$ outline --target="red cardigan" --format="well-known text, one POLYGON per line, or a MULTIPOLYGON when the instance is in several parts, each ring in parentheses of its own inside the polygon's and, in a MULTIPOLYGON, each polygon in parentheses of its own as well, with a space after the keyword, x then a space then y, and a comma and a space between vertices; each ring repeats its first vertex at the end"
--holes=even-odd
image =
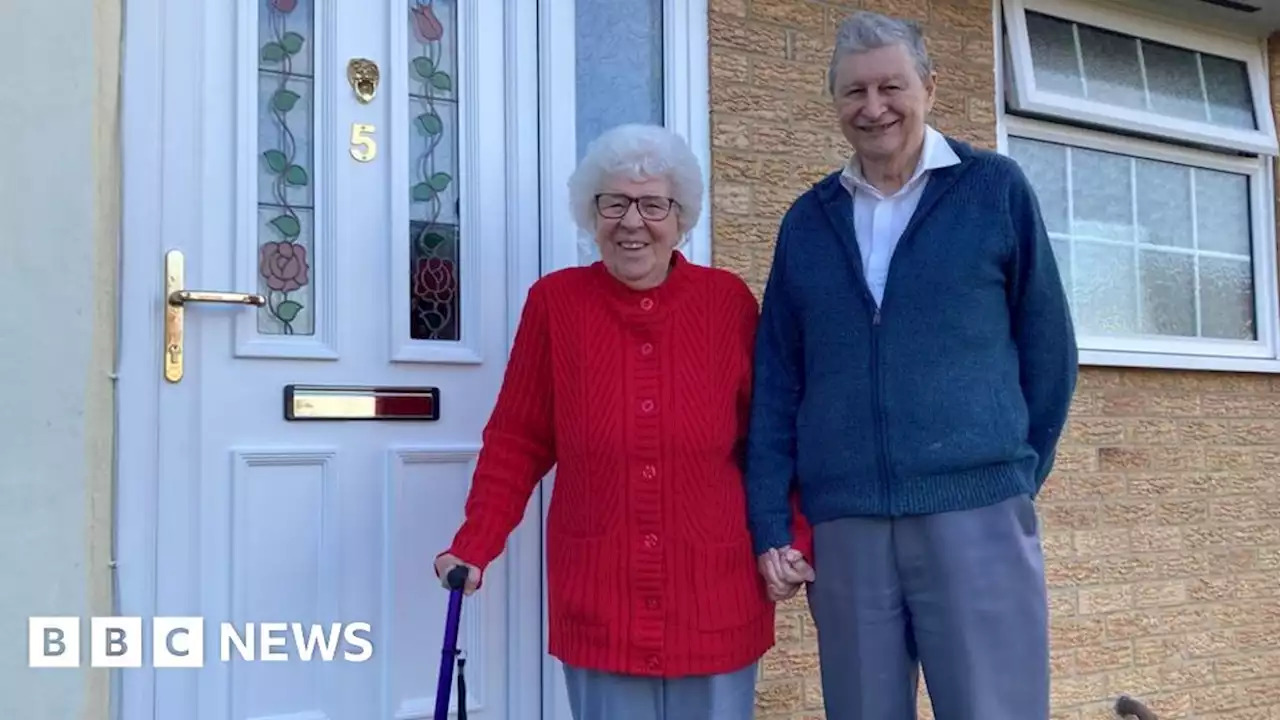
MULTIPOLYGON (((558 271, 538 280, 529 293, 497 403, 487 426, 462 525, 449 551, 482 570, 500 554, 540 478, 557 466, 546 532, 550 653, 569 665, 618 673, 667 677, 732 671, 759 659, 774 643, 774 604, 767 599, 747 529, 741 460, 747 425, 757 302, 743 281, 726 271, 693 265, 677 252, 667 280, 653 291, 633 291, 613 278, 601 264, 558 271)), ((811 531, 796 510, 795 546, 811 558, 811 531)))

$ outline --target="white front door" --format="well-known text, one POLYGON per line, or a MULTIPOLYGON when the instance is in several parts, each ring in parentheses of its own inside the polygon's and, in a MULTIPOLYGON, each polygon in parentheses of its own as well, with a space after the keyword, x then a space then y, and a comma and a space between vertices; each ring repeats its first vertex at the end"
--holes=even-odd
MULTIPOLYGON (((432 717, 447 595, 436 583, 430 564, 457 528, 485 422, 495 400, 525 289, 538 276, 538 212, 516 190, 537 185, 536 149, 522 145, 523 68, 511 52, 514 4, 487 0, 235 0, 195 3, 136 0, 126 14, 126 50, 118 531, 122 614, 205 618, 204 668, 154 670, 149 636, 144 668, 123 672, 122 717, 128 720, 382 720, 432 717), (302 661, 290 638, 285 662, 221 662, 217 622, 371 623, 374 656, 362 663, 342 659, 302 661), (196 295, 178 309, 164 300, 176 289, 248 294, 266 301, 259 307, 196 295)), ((487 575, 485 590, 464 603, 460 644, 467 654, 469 717, 480 720, 539 717, 541 704, 540 511, 534 502, 527 520, 487 575)))

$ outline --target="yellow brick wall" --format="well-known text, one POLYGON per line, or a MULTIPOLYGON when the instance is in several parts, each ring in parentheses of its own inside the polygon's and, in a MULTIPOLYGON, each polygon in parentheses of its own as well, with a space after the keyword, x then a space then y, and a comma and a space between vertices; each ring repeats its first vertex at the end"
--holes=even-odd
MULTIPOLYGON (((1040 502, 1051 591, 1055 719, 1102 720, 1116 694, 1127 692, 1147 698, 1167 720, 1280 720, 1280 382, 1280 377, 1085 368, 1057 469, 1040 502)), ((836 167, 847 151, 824 93, 824 75, 838 20, 859 7, 919 19, 925 23, 941 79, 934 122, 940 130, 989 148, 995 144, 992 0, 864 0, 860 3, 807 0, 711 0, 712 216, 715 263, 739 273, 759 292, 769 267, 778 220, 795 196, 836 167)), ((815 720, 823 716, 814 631, 802 595, 786 606, 779 619, 779 646, 766 660, 758 698, 760 720, 815 720)))

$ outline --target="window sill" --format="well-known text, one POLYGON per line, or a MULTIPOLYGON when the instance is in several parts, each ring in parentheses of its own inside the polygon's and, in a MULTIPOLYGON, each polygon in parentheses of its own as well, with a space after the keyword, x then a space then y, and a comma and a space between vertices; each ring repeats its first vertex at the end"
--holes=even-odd
POLYGON ((1106 351, 1080 349, 1079 354, 1079 366, 1110 367, 1160 370, 1230 372, 1270 374, 1280 374, 1280 360, 1263 358, 1242 358, 1106 351))

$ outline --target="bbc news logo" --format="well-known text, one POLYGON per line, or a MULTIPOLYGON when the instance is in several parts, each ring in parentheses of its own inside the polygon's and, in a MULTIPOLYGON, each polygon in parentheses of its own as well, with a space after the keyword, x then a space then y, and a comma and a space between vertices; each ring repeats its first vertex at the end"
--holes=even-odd
MULTIPOLYGON (((371 625, 365 622, 320 624, 273 622, 239 624, 222 622, 217 624, 219 660, 225 664, 235 657, 250 662, 323 661, 364 662, 372 658, 371 625)), ((29 617, 29 668, 74 668, 82 666, 82 645, 89 646, 89 667, 114 668, 142 668, 146 643, 143 619, 139 617, 90 617, 88 642, 81 642, 82 618, 74 617, 29 617)), ((205 620, 199 617, 155 617, 150 622, 151 666, 158 668, 201 668, 205 662, 205 620)))

